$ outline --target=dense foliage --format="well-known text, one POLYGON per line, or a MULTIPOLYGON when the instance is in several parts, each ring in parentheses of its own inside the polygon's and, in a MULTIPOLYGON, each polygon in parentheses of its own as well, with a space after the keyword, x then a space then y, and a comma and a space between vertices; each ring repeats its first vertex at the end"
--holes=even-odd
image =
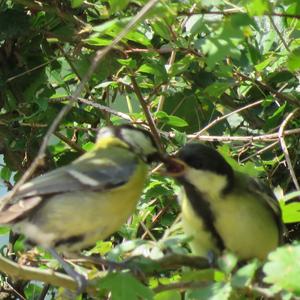
MULTIPOLYGON (((154 173, 149 180, 135 214, 120 231, 106 241, 101 241, 91 250, 85 251, 85 255, 100 254, 111 260, 121 261, 137 255, 146 257, 130 261, 132 268, 107 273, 101 266, 74 261, 75 268, 92 278, 99 289, 91 293, 102 299, 252 299, 271 298, 276 295, 285 299, 300 297, 300 248, 296 241, 300 236, 297 224, 300 220, 299 192, 289 193, 300 189, 296 180, 300 173, 299 155, 300 47, 300 2, 296 0, 218 0, 214 1, 206 0, 159 0, 145 17, 137 21, 133 29, 102 58, 92 74, 87 70, 97 61, 96 53, 113 42, 127 24, 147 4, 146 0, 86 0, 59 1, 1 0, 0 6, 0 151, 3 157, 0 176, 9 190, 26 171, 36 156, 46 132, 64 106, 73 101, 73 107, 62 119, 48 142, 44 164, 35 170, 35 175, 68 163, 92 146, 97 128, 110 124, 129 122, 142 125, 154 132, 156 124, 160 141, 168 153, 172 153, 192 138, 209 142, 230 160, 233 166, 251 175, 261 177, 276 193, 281 202, 284 220, 290 232, 289 244, 270 254, 269 259, 263 266, 258 261, 252 261, 241 267, 230 253, 219 259, 219 268, 211 269, 204 262, 186 257, 189 251, 177 217, 180 211, 176 198, 179 188, 174 181, 154 173), (75 95, 81 82, 80 95, 75 95), (265 273, 257 271, 262 266, 265 273)), ((16 277, 1 273, 1 300, 13 296, 30 299, 48 299, 66 296, 56 286, 38 283, 46 267, 57 268, 56 262, 42 249, 28 250, 21 237, 15 237, 2 227, 2 255, 22 265, 33 266, 42 273, 24 268, 16 277), (9 236, 9 243, 3 242, 9 236)), ((58 285, 67 286, 57 277, 58 285)), ((90 295, 83 295, 81 299, 90 299, 90 295)))

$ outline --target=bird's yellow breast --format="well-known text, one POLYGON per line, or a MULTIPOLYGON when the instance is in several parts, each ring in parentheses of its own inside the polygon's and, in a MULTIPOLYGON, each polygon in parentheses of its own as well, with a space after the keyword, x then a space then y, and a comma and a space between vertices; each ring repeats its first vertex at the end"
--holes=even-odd
MULTIPOLYGON (((92 245, 98 240, 105 239, 120 228, 134 211, 143 189, 147 174, 147 166, 144 162, 139 161, 134 172, 127 182, 120 186, 100 191, 82 191, 66 193, 62 195, 54 196, 39 209, 38 214, 35 218, 35 225, 28 222, 22 222, 17 225, 24 234, 31 240, 45 247, 51 246, 55 241, 67 239, 76 236, 83 236, 82 240, 76 243, 66 245, 67 251, 75 251, 92 245)), ((61 245, 60 250, 64 251, 64 245, 61 245)))
MULTIPOLYGON (((216 195, 212 196, 205 195, 205 200, 209 202, 210 208, 214 217, 214 226, 217 232, 222 239, 226 248, 238 255, 239 259, 247 259, 254 258, 265 259, 268 254, 278 246, 280 237, 277 225, 271 210, 267 208, 263 200, 250 197, 246 192, 243 196, 237 191, 230 194, 230 197, 225 197, 221 198, 216 195)), ((205 256, 211 251, 218 252, 217 246, 212 234, 208 230, 205 226, 203 221, 194 209, 185 194, 182 203, 182 218, 183 228, 186 234, 191 236, 192 240, 190 244, 192 251, 195 255, 205 256)))

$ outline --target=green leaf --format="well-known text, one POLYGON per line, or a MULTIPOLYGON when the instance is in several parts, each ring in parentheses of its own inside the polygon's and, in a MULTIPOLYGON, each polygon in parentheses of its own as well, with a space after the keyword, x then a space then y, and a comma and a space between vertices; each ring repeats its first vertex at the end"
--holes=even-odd
POLYGON ((102 256, 106 254, 113 249, 113 245, 111 241, 98 241, 95 246, 91 249, 87 251, 85 252, 87 253, 84 254, 89 256, 93 254, 98 254, 102 256))
POLYGON ((0 235, 4 235, 8 233, 10 230, 10 229, 11 228, 7 227, 0 226, 0 235))
POLYGON ((133 69, 136 68, 137 65, 136 60, 132 59, 133 58, 130 58, 126 59, 117 59, 118 63, 122 64, 120 65, 126 66, 133 69))
POLYGON ((281 199, 280 200, 281 208, 282 212, 282 216, 284 223, 295 223, 300 222, 300 203, 297 201, 289 203, 285 203, 291 199, 300 197, 300 192, 298 191, 295 192, 293 192, 286 195, 281 199))
POLYGON ((9 181, 12 173, 10 169, 8 167, 4 166, 3 168, 2 166, 1 173, 1 178, 6 181, 9 181))
POLYGON ((178 127, 184 127, 188 126, 188 123, 183 119, 179 117, 175 116, 169 115, 166 113, 162 111, 155 113, 155 117, 161 121, 165 124, 167 124, 171 126, 178 127))
POLYGON ((242 267, 232 276, 231 283, 233 287, 238 288, 244 288, 249 286, 254 278, 257 270, 260 266, 260 263, 257 261, 259 260, 253 260, 253 261, 242 267))
POLYGON ((284 103, 278 107, 272 115, 267 117, 266 124, 265 123, 266 129, 267 129, 275 127, 281 120, 285 112, 287 107, 287 103, 286 102, 284 103))
POLYGON ((128 0, 121 0, 123 1, 117 0, 110 0, 108 1, 111 8, 112 13, 113 13, 124 10, 127 6, 130 1, 128 0))
POLYGON ((266 275, 264 279, 264 282, 271 284, 278 290, 286 290, 300 296, 300 284, 299 286, 300 278, 300 244, 290 245, 278 248, 278 249, 271 253, 270 253, 268 258, 269 262, 264 265, 263 270, 266 275))
POLYGON ((222 95, 232 84, 233 83, 225 82, 216 82, 212 84, 205 88, 204 93, 208 95, 209 96, 216 97, 216 98, 222 95))
POLYGON ((152 24, 152 27, 155 32, 156 33, 167 41, 172 39, 171 38, 170 32, 165 22, 163 22, 159 20, 156 21, 156 22, 152 24))
POLYGON ((192 35, 202 32, 205 25, 203 15, 199 14, 194 14, 196 15, 192 15, 188 20, 185 25, 186 31, 192 35))
POLYGON ((233 24, 231 19, 225 19, 224 23, 220 25, 216 31, 202 43, 201 43, 199 48, 207 55, 206 61, 209 68, 211 69, 219 62, 223 60, 227 57, 230 57, 238 59, 240 57, 241 53, 240 47, 238 47, 241 43, 241 41, 245 38, 242 26, 237 26, 233 24))
POLYGON ((130 17, 125 17, 127 18, 119 18, 121 19, 116 18, 105 22, 99 25, 95 26, 93 26, 93 31, 97 32, 98 33, 105 33, 109 30, 118 30, 118 31, 122 28, 124 28, 131 19, 130 17))
POLYGON ((238 258, 233 253, 227 252, 218 258, 217 262, 220 269, 222 271, 226 274, 230 274, 232 271, 236 266, 238 262, 238 258))
POLYGON ((228 146, 229 145, 224 144, 223 146, 218 147, 218 150, 222 155, 235 171, 240 172, 246 174, 250 176, 256 177, 258 176, 260 172, 259 171, 256 167, 254 163, 248 161, 247 163, 243 165, 239 164, 236 160, 232 158, 230 150, 228 146))
POLYGON ((74 8, 80 7, 84 1, 85 0, 71 0, 71 7, 74 8))
POLYGON ((188 55, 185 56, 185 57, 180 60, 179 60, 172 65, 170 69, 170 74, 173 76, 180 74, 181 74, 185 71, 190 67, 190 64, 194 62, 194 58, 192 56, 188 55))
POLYGON ((154 295, 151 289, 150 289, 141 283, 134 277, 128 273, 109 273, 106 277, 100 280, 99 287, 103 290, 107 290, 111 292, 111 300, 129 300, 152 299, 154 295))
POLYGON ((268 1, 266 0, 249 0, 251 1, 245 0, 246 6, 246 7, 248 11, 251 16, 260 16, 262 15, 269 10, 269 8, 268 1))
POLYGON ((271 64, 274 59, 271 55, 270 57, 267 58, 259 63, 260 64, 255 65, 255 69, 260 72, 264 70, 265 68, 271 64))
POLYGON ((298 71, 300 68, 300 48, 297 48, 290 53, 288 57, 287 66, 288 67, 290 71, 298 71))
POLYGON ((175 136, 174 135, 174 139, 176 142, 177 143, 181 146, 185 144, 187 142, 187 138, 186 133, 178 131, 175 129, 173 129, 173 132, 175 136))
POLYGON ((219 283, 213 283, 206 287, 201 289, 189 291, 187 293, 187 297, 185 297, 189 300, 200 300, 198 299, 205 300, 226 300, 230 298, 230 296, 232 289, 230 285, 231 284, 219 283))
POLYGON ((93 142, 88 142, 83 145, 82 144, 82 148, 86 151, 89 151, 93 149, 95 145, 93 142))
POLYGON ((89 38, 84 40, 87 44, 97 46, 106 46, 111 44, 112 40, 110 39, 103 38, 97 37, 91 37, 89 38))
POLYGON ((171 291, 167 291, 161 292, 155 295, 154 300, 180 300, 182 299, 181 294, 179 291, 169 290, 171 291))
POLYGON ((217 272, 213 269, 209 268, 209 269, 198 270, 186 271, 182 274, 182 280, 185 281, 211 281, 215 280, 215 272, 217 272))
POLYGON ((160 78, 165 81, 167 78, 167 74, 166 70, 164 66, 158 62, 152 61, 154 62, 148 62, 140 66, 140 67, 138 70, 138 71, 143 73, 150 74, 157 76, 159 78, 160 78))

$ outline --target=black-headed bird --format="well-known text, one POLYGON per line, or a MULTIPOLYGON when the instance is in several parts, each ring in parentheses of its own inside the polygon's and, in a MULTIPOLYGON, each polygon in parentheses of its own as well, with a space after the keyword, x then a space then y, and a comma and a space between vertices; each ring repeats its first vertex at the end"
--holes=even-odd
POLYGON ((155 160, 159 161, 162 156, 158 151, 152 136, 145 130, 128 125, 103 127, 98 134, 97 141, 93 149, 80 157, 68 165, 59 168, 37 177, 22 185, 9 202, 0 212, 0 224, 11 225, 14 231, 25 235, 30 242, 41 246, 50 252, 54 257, 58 259, 68 274, 77 280, 80 290, 84 289, 86 283, 83 277, 78 274, 65 262, 61 259, 56 250, 60 252, 75 252, 93 245, 97 241, 105 238, 117 231, 134 211, 143 189, 147 175, 149 163, 155 160))
MULTIPOLYGON (((182 162, 182 169, 178 168, 178 173, 173 174, 183 187, 180 198, 182 213, 182 223, 184 231, 191 239, 190 246, 193 254, 211 258, 211 254, 219 254, 226 249, 234 253, 242 260, 253 258, 264 260, 270 251, 274 250, 282 242, 283 230, 283 225, 281 217, 281 211, 277 201, 259 182, 243 173, 235 172, 222 156, 214 149, 200 143, 188 143, 177 154, 178 163, 182 162)), ((174 163, 170 166, 174 168, 174 163)))

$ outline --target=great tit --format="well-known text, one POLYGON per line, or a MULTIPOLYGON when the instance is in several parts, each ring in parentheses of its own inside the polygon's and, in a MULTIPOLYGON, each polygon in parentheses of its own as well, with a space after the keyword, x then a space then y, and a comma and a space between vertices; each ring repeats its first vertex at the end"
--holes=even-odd
POLYGON ((243 173, 235 172, 222 156, 215 150, 200 143, 188 143, 177 153, 177 158, 184 168, 178 174, 177 179, 183 187, 181 198, 182 220, 183 229, 187 235, 191 237, 190 247, 194 254, 211 258, 213 254, 218 255, 226 249, 234 253, 242 260, 253 258, 264 260, 270 251, 274 250, 282 241, 283 227, 280 207, 272 195, 259 182, 243 173))
POLYGON ((81 290, 86 281, 61 259, 56 250, 63 252, 75 252, 92 245, 97 241, 105 238, 117 231, 134 211, 143 189, 148 169, 147 164, 155 160, 159 161, 163 156, 158 151, 152 136, 147 131, 128 125, 101 128, 99 132, 96 143, 92 151, 86 153, 68 165, 54 170, 33 179, 22 185, 12 199, 0 212, 0 224, 6 224, 11 225, 14 231, 25 235, 30 242, 41 246, 49 251, 53 256, 59 260, 68 274, 76 279, 81 290))

